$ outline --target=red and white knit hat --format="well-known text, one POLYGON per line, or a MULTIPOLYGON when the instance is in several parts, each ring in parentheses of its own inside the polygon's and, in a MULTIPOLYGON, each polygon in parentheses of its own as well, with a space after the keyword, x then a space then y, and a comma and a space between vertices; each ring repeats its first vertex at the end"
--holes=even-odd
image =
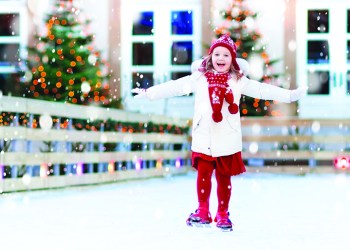
POLYGON ((231 38, 226 34, 223 35, 215 41, 212 44, 209 50, 209 55, 212 54, 213 50, 217 47, 221 46, 226 48, 230 51, 232 58, 232 63, 235 69, 235 70, 240 71, 240 68, 236 61, 237 53, 236 54, 237 48, 235 44, 231 38))

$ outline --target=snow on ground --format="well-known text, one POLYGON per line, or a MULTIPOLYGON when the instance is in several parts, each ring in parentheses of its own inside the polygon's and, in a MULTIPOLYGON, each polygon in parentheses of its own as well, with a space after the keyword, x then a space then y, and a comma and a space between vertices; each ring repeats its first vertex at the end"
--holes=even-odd
MULTIPOLYGON (((233 232, 220 232, 213 223, 212 228, 192 228, 185 225, 187 216, 196 209, 195 174, 191 172, 189 175, 117 183, 113 184, 42 191, 6 194, 0 195, 0 250, 12 249, 63 250, 158 249, 204 250, 221 249, 254 250, 302 250, 325 249, 350 250, 350 176, 343 174, 311 174, 304 176, 269 174, 246 174, 232 178, 231 218, 235 224, 233 232)), ((215 183, 214 178, 211 200, 211 212, 215 215, 216 200, 215 183)))

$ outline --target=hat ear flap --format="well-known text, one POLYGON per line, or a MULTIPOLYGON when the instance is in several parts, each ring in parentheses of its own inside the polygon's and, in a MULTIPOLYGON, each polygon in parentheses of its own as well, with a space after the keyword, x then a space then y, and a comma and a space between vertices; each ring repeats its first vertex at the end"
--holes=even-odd
POLYGON ((201 59, 197 60, 193 62, 192 61, 191 68, 191 73, 193 73, 197 71, 198 69, 199 71, 199 69, 203 63, 203 60, 201 59))
POLYGON ((240 70, 240 68, 235 58, 233 60, 232 58, 232 63, 235 70, 239 72, 240 70))
POLYGON ((247 76, 249 73, 249 66, 248 62, 244 59, 240 58, 236 58, 236 61, 239 66, 240 69, 243 74, 243 75, 247 76))

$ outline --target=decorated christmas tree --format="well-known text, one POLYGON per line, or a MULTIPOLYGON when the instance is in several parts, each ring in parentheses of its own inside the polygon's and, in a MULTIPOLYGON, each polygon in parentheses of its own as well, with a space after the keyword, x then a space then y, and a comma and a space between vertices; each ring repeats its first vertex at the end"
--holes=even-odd
MULTIPOLYGON (((220 14, 224 20, 214 30, 217 37, 218 37, 222 34, 229 34, 230 36, 235 42, 237 46, 237 56, 247 60, 250 65, 250 72, 249 77, 260 82, 270 83, 276 80, 282 74, 274 73, 273 70, 273 65, 279 60, 271 60, 266 51, 266 47, 262 42, 262 35, 256 30, 255 23, 258 14, 251 11, 244 0, 232 0, 226 10, 221 11, 220 14)), ((256 99, 244 95, 241 100, 240 111, 242 116, 267 116, 271 103, 270 101, 256 99)))
POLYGON ((27 78, 24 96, 28 97, 53 101, 60 101, 77 104, 92 105, 102 105, 111 106, 113 101, 109 95, 110 91, 108 82, 109 76, 109 64, 101 58, 101 52, 95 49, 93 45, 94 37, 88 30, 90 20, 84 16, 78 8, 74 4, 72 0, 68 1, 58 0, 55 4, 54 10, 45 19, 45 34, 36 34, 34 46, 28 49, 28 68, 31 70, 32 76, 27 78))

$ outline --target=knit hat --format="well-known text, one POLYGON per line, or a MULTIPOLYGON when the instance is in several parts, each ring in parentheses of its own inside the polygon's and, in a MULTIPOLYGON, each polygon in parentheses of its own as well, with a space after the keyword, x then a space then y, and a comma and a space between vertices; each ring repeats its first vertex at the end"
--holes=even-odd
POLYGON ((240 68, 236 61, 237 54, 236 52, 237 48, 235 44, 231 38, 226 34, 223 35, 215 41, 212 44, 209 50, 209 55, 212 54, 213 50, 217 47, 221 46, 227 48, 230 52, 232 59, 232 63, 235 69, 235 70, 240 71, 240 68))

